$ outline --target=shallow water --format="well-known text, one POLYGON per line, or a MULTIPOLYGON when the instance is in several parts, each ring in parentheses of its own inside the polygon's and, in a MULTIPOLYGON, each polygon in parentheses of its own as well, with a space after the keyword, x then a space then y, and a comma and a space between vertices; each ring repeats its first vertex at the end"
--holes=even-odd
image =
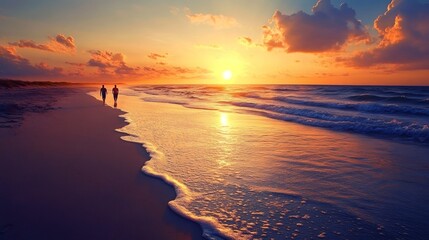
MULTIPOLYGON (((209 88, 200 86, 172 86, 166 87, 143 86, 131 89, 122 89, 118 107, 127 112, 124 116, 131 123, 118 131, 130 134, 123 139, 144 143, 153 158, 143 167, 146 173, 161 177, 176 187, 179 196, 169 205, 181 214, 202 223, 207 238, 265 239, 269 238, 280 239, 290 238, 311 239, 424 239, 428 236, 429 200, 429 148, 426 143, 427 117, 421 117, 428 105, 420 103, 428 92, 417 89, 375 89, 364 87, 348 88, 349 95, 342 94, 342 99, 355 96, 357 91, 366 100, 364 93, 385 96, 407 91, 413 100, 414 108, 406 108, 419 113, 391 112, 373 113, 369 110, 342 109, 338 104, 333 107, 325 106, 330 93, 338 93, 334 97, 339 99, 339 90, 328 87, 313 89, 285 86, 261 86, 246 93, 244 89, 209 88), (276 102, 283 92, 295 92, 294 99, 305 98, 306 102, 313 99, 311 104, 294 103, 294 106, 283 105, 285 101, 276 102), (236 104, 237 98, 251 105, 236 104), (333 126, 346 126, 359 125, 346 128, 333 126), (306 121, 296 121, 304 116, 306 121), (323 97, 317 97, 316 91, 323 97)), ((386 105, 394 98, 371 104, 386 105)), ((408 105, 396 105, 390 109, 407 109, 402 107, 408 105)), ((352 104, 343 100, 340 104, 352 104)))

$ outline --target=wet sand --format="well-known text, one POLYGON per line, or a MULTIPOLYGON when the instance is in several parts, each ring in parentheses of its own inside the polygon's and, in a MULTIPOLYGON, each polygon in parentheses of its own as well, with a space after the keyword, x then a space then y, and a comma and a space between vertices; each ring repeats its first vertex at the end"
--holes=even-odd
POLYGON ((140 144, 127 143, 119 138, 123 134, 113 131, 125 125, 122 119, 117 116, 122 113, 103 104, 80 90, 75 94, 61 98, 55 105, 61 108, 44 113, 34 113, 26 114, 22 125, 13 129, 0 129, 0 239, 201 239, 202 231, 198 225, 179 216, 169 209, 167 203, 175 197, 174 189, 160 180, 144 175, 141 171, 142 166, 150 157, 140 144))

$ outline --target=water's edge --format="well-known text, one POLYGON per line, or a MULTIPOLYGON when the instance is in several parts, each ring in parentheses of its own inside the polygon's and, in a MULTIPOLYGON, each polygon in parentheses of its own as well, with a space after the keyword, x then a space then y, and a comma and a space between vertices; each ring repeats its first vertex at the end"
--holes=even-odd
MULTIPOLYGON (((215 219, 200 217, 194 215, 186 209, 175 202, 180 199, 184 199, 186 195, 183 189, 187 189, 187 187, 172 177, 155 172, 148 164, 152 161, 161 157, 163 153, 157 150, 154 145, 139 138, 123 129, 130 124, 130 120, 126 117, 128 113, 122 109, 118 109, 124 113, 122 114, 118 114, 118 116, 126 125, 113 131, 125 134, 119 138, 126 142, 136 143, 140 144, 144 151, 148 153, 150 159, 144 162, 144 164, 141 169, 142 173, 148 176, 161 180, 168 185, 174 188, 176 197, 168 203, 169 208, 175 213, 184 218, 200 225, 200 226, 203 231, 202 237, 206 239, 232 239, 243 238, 243 236, 236 236, 232 234, 226 234, 227 229, 219 229, 220 225, 216 223, 215 219)), ((88 95, 99 101, 91 92, 87 92, 88 95)), ((113 109, 111 105, 105 105, 107 106, 113 109)))

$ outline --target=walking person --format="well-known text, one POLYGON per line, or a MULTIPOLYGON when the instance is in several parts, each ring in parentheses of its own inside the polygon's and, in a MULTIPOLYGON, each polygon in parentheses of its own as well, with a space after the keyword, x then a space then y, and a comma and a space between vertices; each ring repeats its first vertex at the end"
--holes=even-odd
POLYGON ((107 90, 104 86, 103 84, 102 87, 100 90, 100 95, 102 96, 103 102, 104 104, 105 102, 106 97, 107 93, 107 90))
POLYGON ((116 103, 118 98, 119 90, 116 85, 115 85, 113 89, 112 88, 112 92, 114 97, 114 102, 116 103))

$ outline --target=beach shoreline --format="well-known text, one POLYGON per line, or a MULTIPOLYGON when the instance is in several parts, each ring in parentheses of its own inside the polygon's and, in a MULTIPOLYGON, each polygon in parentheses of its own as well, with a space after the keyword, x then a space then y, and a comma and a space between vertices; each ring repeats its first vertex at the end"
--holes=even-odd
POLYGON ((3 157, 0 163, 0 189, 2 193, 0 200, 0 238, 5 239, 202 239, 202 231, 199 225, 178 215, 168 207, 168 202, 175 198, 174 188, 166 184, 161 180, 145 175, 140 171, 145 161, 149 161, 149 156, 141 144, 125 142, 120 137, 125 135, 114 130, 126 125, 124 119, 118 116, 124 113, 104 105, 99 101, 88 95, 84 89, 75 88, 77 92, 61 98, 54 105, 60 108, 41 113, 30 113, 25 115, 22 125, 13 129, 0 129, 0 151, 3 157))
MULTIPOLYGON (((424 180, 412 178, 425 164, 426 149, 418 144, 412 144, 367 135, 316 127, 250 113, 242 108, 238 109, 218 102, 233 97, 229 102, 250 101, 264 104, 264 94, 260 93, 261 98, 244 97, 234 97, 236 93, 245 90, 239 87, 215 89, 204 86, 181 86, 149 86, 122 88, 118 107, 127 113, 123 115, 130 124, 118 130, 129 135, 124 140, 145 144, 153 159, 145 164, 144 172, 153 173, 166 179, 172 179, 178 182, 178 197, 169 204, 180 212, 184 208, 186 217, 200 223, 206 236, 215 238, 221 236, 238 236, 232 239, 271 237, 275 239, 286 236, 295 237, 296 233, 302 238, 316 238, 320 235, 330 239, 359 238, 401 239, 408 234, 418 237, 425 228, 420 222, 425 218, 413 213, 424 210, 426 194, 418 186, 424 186, 424 180), (386 182, 394 182, 396 191, 406 192, 405 196, 414 196, 412 202, 393 193, 386 182), (404 226, 404 230, 396 228, 397 224, 404 226), (300 233, 294 232, 294 227, 299 227, 300 233)), ((269 92, 275 93, 281 88, 279 95, 289 87, 276 87, 269 92)), ((98 91, 89 93, 99 100, 98 91)), ((321 88, 331 93, 331 87, 321 88)), ((266 86, 262 91, 270 90, 271 86, 266 86)), ((114 104, 110 98, 105 104, 114 104)), ((317 111, 330 111, 326 107, 317 111)), ((298 106, 304 111, 309 108, 298 106)), ((341 114, 350 113, 344 110, 341 114)))

